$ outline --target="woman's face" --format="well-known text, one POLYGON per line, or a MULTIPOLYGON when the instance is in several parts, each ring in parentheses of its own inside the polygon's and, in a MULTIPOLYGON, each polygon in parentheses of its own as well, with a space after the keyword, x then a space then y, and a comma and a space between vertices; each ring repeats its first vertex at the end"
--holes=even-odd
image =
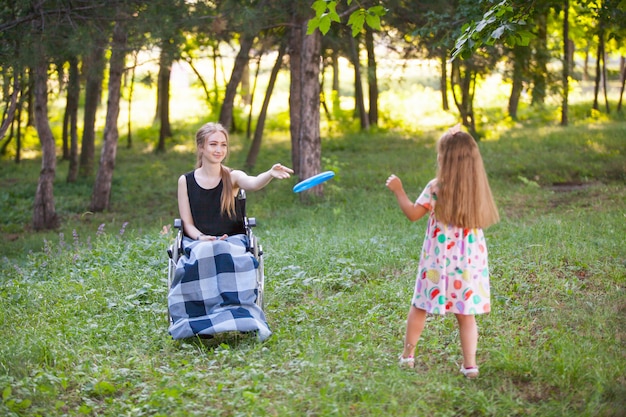
POLYGON ((211 134, 207 137, 201 150, 204 159, 211 163, 221 163, 226 157, 228 153, 228 142, 224 133, 218 131, 211 134))

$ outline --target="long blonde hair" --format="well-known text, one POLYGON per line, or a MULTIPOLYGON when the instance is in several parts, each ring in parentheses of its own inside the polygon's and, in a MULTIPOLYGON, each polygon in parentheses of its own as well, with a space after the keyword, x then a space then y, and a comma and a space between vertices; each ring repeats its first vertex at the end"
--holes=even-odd
MULTIPOLYGON (((221 170, 220 175, 223 183, 223 187, 220 204, 221 208, 221 212, 227 215, 231 218, 235 218, 236 216, 235 204, 233 196, 233 186, 230 174, 230 169, 221 164, 221 170)), ((196 168, 200 168, 202 165, 202 154, 200 149, 204 147, 207 138, 217 132, 223 133, 226 139, 227 145, 227 157, 229 150, 229 136, 227 131, 221 124, 210 122, 205 124, 197 131, 196 135, 197 155, 196 168)))
POLYGON ((435 214, 438 220, 444 223, 464 228, 485 228, 499 221, 499 214, 493 198, 478 146, 474 138, 470 134, 460 131, 451 130, 444 134, 437 143, 438 159, 437 184, 438 184, 437 202, 435 206, 435 214))

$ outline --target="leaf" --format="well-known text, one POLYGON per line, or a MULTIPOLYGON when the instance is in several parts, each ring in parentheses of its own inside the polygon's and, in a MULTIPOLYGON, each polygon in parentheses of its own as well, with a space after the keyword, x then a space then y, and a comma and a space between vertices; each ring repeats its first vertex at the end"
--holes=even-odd
POLYGON ((319 26, 320 20, 319 18, 313 18, 309 20, 307 26, 307 30, 306 34, 309 35, 313 33, 319 26))
POLYGON ((97 395, 101 396, 105 396, 114 394, 117 390, 115 386, 111 383, 107 381, 98 381, 94 386, 94 393, 97 395))
POLYGON ((520 40, 519 44, 523 46, 528 46, 531 40, 537 36, 533 33, 529 31, 523 30, 517 32, 517 34, 520 38, 520 40))
POLYGON ((363 10, 357 10, 351 14, 348 21, 348 25, 352 27, 352 36, 354 37, 360 33, 363 28, 365 21, 365 14, 363 10))
POLYGON ((490 36, 494 39, 500 39, 502 36, 505 30, 505 28, 504 26, 500 26, 492 32, 490 36))
POLYGON ((323 14, 325 13, 328 7, 326 1, 322 0, 317 0, 312 4, 311 8, 314 9, 318 18, 323 14))
POLYGON ((3 402, 4 401, 5 401, 11 396, 12 392, 12 390, 10 386, 6 386, 8 387, 5 387, 2 393, 3 402))
POLYGON ((380 21, 380 17, 375 15, 367 14, 366 19, 366 21, 367 25, 373 29, 380 30, 381 28, 380 21))
POLYGON ((374 6, 369 8, 368 11, 371 14, 373 14, 380 17, 380 16, 384 16, 387 12, 387 9, 380 5, 376 6, 374 6))
POLYGON ((341 20, 336 10, 336 2, 333 1, 328 4, 328 14, 330 17, 331 21, 339 22, 340 24, 341 20))
POLYGON ((319 29, 322 34, 326 34, 329 30, 331 25, 331 19, 328 14, 326 14, 320 18, 319 27, 319 29))

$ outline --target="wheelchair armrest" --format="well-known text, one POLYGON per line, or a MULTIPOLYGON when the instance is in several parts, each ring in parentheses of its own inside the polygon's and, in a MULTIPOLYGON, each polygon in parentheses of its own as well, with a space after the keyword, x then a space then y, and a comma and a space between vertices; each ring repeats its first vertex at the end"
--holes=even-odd
POLYGON ((245 226, 248 227, 256 227, 256 218, 252 217, 250 218, 246 217, 244 220, 245 226))
POLYGON ((173 251, 174 251, 174 246, 176 246, 176 255, 177 253, 176 259, 184 252, 183 243, 183 223, 181 219, 177 218, 174 221, 174 228, 178 229, 175 241, 167 250, 168 255, 171 259, 175 259, 173 251))

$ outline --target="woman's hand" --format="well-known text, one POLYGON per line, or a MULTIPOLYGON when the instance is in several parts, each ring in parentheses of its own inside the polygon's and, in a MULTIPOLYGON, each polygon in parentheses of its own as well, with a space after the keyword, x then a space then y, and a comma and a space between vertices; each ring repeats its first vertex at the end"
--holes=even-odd
POLYGON ((207 241, 224 240, 229 236, 226 234, 223 235, 218 237, 219 236, 214 236, 201 234, 198 238, 197 240, 202 241, 207 241))
POLYGON ((291 177, 289 176, 295 172, 291 169, 279 163, 273 165, 271 169, 267 170, 256 176, 248 176, 245 172, 238 170, 234 170, 230 173, 233 185, 239 188, 242 188, 247 191, 255 191, 261 189, 271 182, 273 178, 280 179, 285 179, 291 177))
POLYGON ((290 177, 290 174, 292 174, 295 172, 290 168, 286 167, 279 163, 273 165, 269 172, 272 177, 274 178, 281 179, 285 179, 290 177))
POLYGON ((403 187, 401 180, 396 175, 392 174, 388 178, 385 183, 386 187, 390 189, 391 191, 396 192, 400 191, 404 188, 403 187))

